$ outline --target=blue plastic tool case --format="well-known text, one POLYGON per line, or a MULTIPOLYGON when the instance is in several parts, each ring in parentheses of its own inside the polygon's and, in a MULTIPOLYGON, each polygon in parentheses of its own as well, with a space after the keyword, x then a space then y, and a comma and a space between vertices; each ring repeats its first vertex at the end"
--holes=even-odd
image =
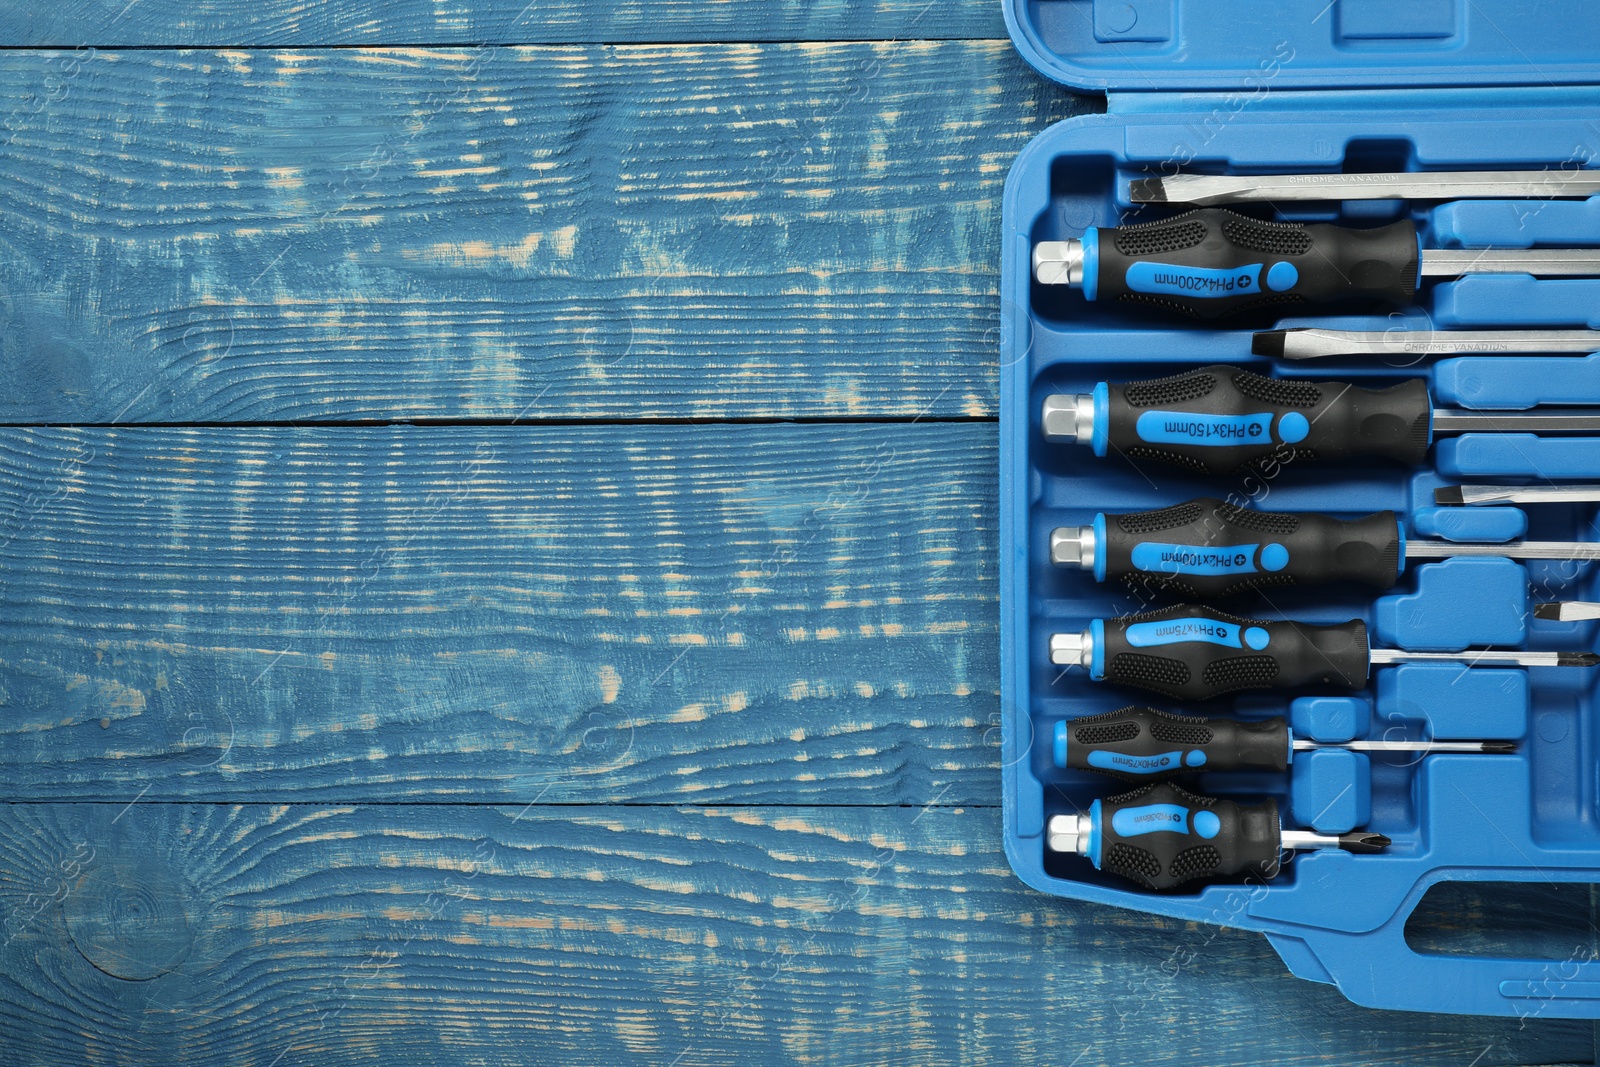
MULTIPOLYGON (((1600 669, 1480 669, 1434 664, 1375 669, 1364 693, 1236 697, 1185 706, 1049 665, 1048 635, 1147 606, 1125 590, 1050 565, 1046 546, 1053 527, 1089 523, 1097 511, 1145 511, 1208 494, 1266 510, 1358 514, 1395 509, 1411 535, 1459 540, 1598 539, 1595 504, 1436 509, 1431 490, 1443 484, 1600 480, 1600 440, 1477 434, 1437 442, 1422 469, 1378 463, 1291 467, 1276 474, 1213 478, 1125 462, 1041 437, 1040 403, 1048 393, 1087 393, 1096 382, 1145 380, 1219 362, 1278 376, 1379 385, 1425 375, 1439 406, 1517 407, 1539 402, 1600 403, 1600 357, 1349 358, 1293 363, 1251 357, 1251 331, 1275 325, 1271 319, 1212 325, 1153 318, 1032 281, 1033 243, 1078 236, 1088 227, 1172 217, 1182 206, 1136 208, 1127 201, 1127 179, 1148 174, 1594 167, 1600 160, 1600 6, 1583 0, 1536 3, 1490 0, 1003 0, 1016 47, 1045 77, 1079 90, 1107 92, 1107 111, 1063 121, 1037 136, 1012 167, 1003 203, 1000 500, 1004 833, 1010 862, 1025 882, 1045 893, 1263 932, 1295 976, 1334 985, 1357 1004, 1394 1009, 1553 1017, 1600 1016, 1600 964, 1590 955, 1562 961, 1421 954, 1405 940, 1405 919, 1435 882, 1600 881, 1600 733, 1595 720, 1600 669), (1207 774, 1188 786, 1216 796, 1277 798, 1287 826, 1337 832, 1365 826, 1394 839, 1384 855, 1300 852, 1270 882, 1221 881, 1154 895, 1044 847, 1045 820, 1129 787, 1056 767, 1049 750, 1054 722, 1135 704, 1205 715, 1288 715, 1297 736, 1330 742, 1403 730, 1411 737, 1513 739, 1516 755, 1367 756, 1336 750, 1296 755, 1289 774, 1207 774)), ((1593 649, 1596 625, 1533 620, 1535 600, 1600 599, 1594 565, 1457 558, 1409 567, 1389 594, 1354 588, 1289 589, 1220 606, 1245 614, 1323 622, 1366 618, 1376 647, 1593 649)), ((1308 315, 1275 323, 1349 329, 1600 326, 1600 282, 1486 275, 1424 285, 1415 307, 1399 314, 1308 315)), ((1505 205, 1357 202, 1286 204, 1259 217, 1374 225, 1412 214, 1428 247, 1497 243, 1600 244, 1600 205, 1531 201, 1522 217, 1507 221, 1505 205)))

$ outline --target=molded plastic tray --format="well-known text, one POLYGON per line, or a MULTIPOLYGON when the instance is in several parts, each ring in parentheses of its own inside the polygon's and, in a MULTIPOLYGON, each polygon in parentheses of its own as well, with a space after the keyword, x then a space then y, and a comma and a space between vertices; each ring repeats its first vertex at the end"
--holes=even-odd
MULTIPOLYGON (((1001 545, 1005 840, 1013 867, 1028 884, 1052 894, 1264 932, 1295 975, 1335 985, 1361 1005, 1415 1010, 1587 1017, 1600 1014, 1600 962, 1425 955, 1405 942, 1405 919, 1435 881, 1600 881, 1600 729, 1595 728, 1597 669, 1493 670, 1417 664, 1377 670, 1362 694, 1251 694, 1189 706, 1048 665, 1048 635, 1157 603, 1050 564, 1046 545, 1053 527, 1090 522, 1095 512, 1144 511, 1208 494, 1266 510, 1359 514, 1394 508, 1414 534, 1460 540, 1597 539, 1595 505, 1439 510, 1431 490, 1464 480, 1538 482, 1556 477, 1600 480, 1600 442, 1476 434, 1436 444, 1428 466, 1289 464, 1275 473, 1216 478, 1096 456, 1087 448, 1044 442, 1038 420, 1043 396, 1227 362, 1277 376, 1380 384, 1427 376, 1440 406, 1522 406, 1558 386, 1600 404, 1589 364, 1569 382, 1550 361, 1504 357, 1394 365, 1375 358, 1276 363, 1250 356, 1250 331, 1275 325, 1269 318, 1213 327, 1145 316, 1031 281, 1033 243, 1079 235, 1087 227, 1167 217, 1182 207, 1136 210, 1124 200, 1129 176, 1186 171, 1391 170, 1558 166, 1600 155, 1600 91, 1590 88, 1442 89, 1113 95, 1109 113, 1070 119, 1040 134, 1018 157, 1004 199, 1001 384, 1001 545), (1303 853, 1268 883, 1221 882, 1152 895, 1044 847, 1045 820, 1125 789, 1121 782, 1055 768, 1048 743, 1055 722, 1138 703, 1199 715, 1290 715, 1298 735, 1332 741, 1404 729, 1412 735, 1516 740, 1516 755, 1360 756, 1331 752, 1297 756, 1288 775, 1205 774, 1191 785, 1214 796, 1278 798, 1287 825, 1335 831, 1363 824, 1395 840, 1383 856, 1303 853)), ((1277 590, 1222 605, 1241 614, 1330 622, 1366 618, 1379 646, 1429 649, 1489 644, 1546 649, 1594 648, 1596 626, 1532 620, 1533 601, 1600 598, 1594 565, 1454 559, 1412 566, 1388 595, 1353 587, 1277 590)), ((1119 78, 1181 55, 1200 63, 1153 76, 1173 86, 1214 84, 1203 57, 1216 43, 1171 3, 1136 4, 1139 26, 1171 29, 1166 41, 1064 29, 1067 19, 1110 19, 1117 5, 1079 0, 1009 0, 1007 13, 1024 54, 1057 80, 1104 85, 1103 63, 1119 78)), ((1481 51, 1403 70, 1412 57, 1453 38, 1430 36, 1424 15, 1461 27, 1484 9, 1509 16, 1508 3, 1340 3, 1328 12, 1343 34, 1319 52, 1313 84, 1336 84, 1340 64, 1369 83, 1451 79, 1471 67, 1484 82, 1506 75, 1481 51), (1349 33, 1363 18, 1380 21, 1406 10, 1419 22, 1415 37, 1349 33)), ((1600 318, 1593 286, 1565 296, 1558 283, 1514 277, 1429 284, 1411 311, 1306 317, 1275 324, 1363 328, 1525 324, 1524 300, 1573 326, 1600 318)), ((1409 211, 1432 247, 1431 203, 1289 204, 1279 218, 1375 225, 1409 211)), ((1600 32, 1600 7, 1584 6, 1574 33, 1589 53, 1600 32)), ((1270 7, 1308 23, 1314 3, 1270 7)), ((1265 41, 1273 32, 1246 14, 1242 22, 1265 41)), ((1577 69, 1555 54, 1552 81, 1577 69)), ((1572 40, 1544 26, 1548 48, 1572 40)), ((1232 13, 1214 32, 1240 29, 1232 13)))

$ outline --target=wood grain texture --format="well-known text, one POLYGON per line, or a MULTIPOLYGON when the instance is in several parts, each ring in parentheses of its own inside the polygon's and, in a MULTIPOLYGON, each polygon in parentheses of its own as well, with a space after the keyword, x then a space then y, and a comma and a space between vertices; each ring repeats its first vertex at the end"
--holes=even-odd
POLYGON ((117 799, 148 785, 150 798, 604 802, 998 803, 998 685, 992 425, 158 429, 0 430, 0 769, 10 798, 117 799))
POLYGON ((163 50, 0 53, 0 361, 2 422, 223 421, 461 418, 994 415, 1000 192, 1010 160, 1032 135, 1083 105, 1030 73, 1006 41, 940 43, 169 52, 163 50))
POLYGON ((740 42, 1002 38, 1007 35, 999 4, 921 0, 619 0, 602 4, 573 0, 488 0, 451 4, 401 0, 309 4, 290 0, 74 0, 42 8, 15 0, 0 0, 0 47, 112 45, 199 47, 461 44, 555 44, 736 41, 740 42))
POLYGON ((0 1028, 0 1064, 501 1064, 720 1067, 733 1064, 1056 1065, 1513 1064, 1588 1062, 1592 1029, 1584 1022, 1450 1017, 1352 1010, 1331 988, 1291 979, 1259 937, 1046 898, 1019 885, 999 848, 996 811, 952 809, 373 807, 139 804, 0 807, 0 1028))

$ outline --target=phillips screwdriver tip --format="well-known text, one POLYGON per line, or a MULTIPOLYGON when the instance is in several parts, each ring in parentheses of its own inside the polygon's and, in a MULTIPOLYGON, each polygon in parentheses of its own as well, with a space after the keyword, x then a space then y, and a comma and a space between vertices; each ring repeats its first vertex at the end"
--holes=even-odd
POLYGON ((1487 741, 1482 743, 1482 752, 1489 754, 1514 754, 1516 750, 1516 743, 1508 741, 1487 741))
POLYGON ((1369 854, 1381 852, 1393 842, 1387 836, 1373 832, 1354 832, 1339 835, 1339 848, 1349 852, 1361 854, 1369 854))
POLYGON ((1270 330, 1253 333, 1251 349, 1253 355, 1275 358, 1284 358, 1287 336, 1290 330, 1270 330))
POLYGON ((1462 489, 1458 486, 1436 488, 1434 492, 1435 504, 1441 506, 1462 506, 1464 502, 1462 489))
POLYGON ((1558 666, 1590 667, 1600 665, 1600 655, 1586 652, 1587 653, 1560 653, 1558 657, 1558 666))

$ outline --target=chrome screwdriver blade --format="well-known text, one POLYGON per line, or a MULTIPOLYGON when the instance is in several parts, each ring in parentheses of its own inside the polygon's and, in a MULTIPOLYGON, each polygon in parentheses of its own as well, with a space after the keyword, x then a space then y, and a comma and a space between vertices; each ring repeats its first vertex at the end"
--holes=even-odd
POLYGON ((1206 206, 1255 201, 1306 201, 1396 199, 1566 198, 1600 194, 1600 171, 1568 169, 1512 171, 1363 173, 1312 173, 1265 175, 1180 175, 1134 179, 1130 182, 1129 198, 1132 203, 1177 203, 1206 206))
POLYGON ((1536 248, 1532 249, 1423 249, 1421 253, 1420 274, 1425 277, 1450 278, 1483 273, 1511 273, 1545 277, 1560 276, 1591 276, 1600 273, 1600 249, 1536 248))
POLYGON ((1366 355, 1392 357, 1447 355, 1586 354, 1600 350, 1600 330, 1419 331, 1405 330, 1377 331, 1351 331, 1316 328, 1292 328, 1257 332, 1252 339, 1252 354, 1294 360, 1366 355))
POLYGON ((1435 504, 1442 506, 1480 506, 1519 503, 1576 503, 1600 501, 1600 485, 1496 486, 1498 485, 1468 485, 1441 487, 1434 491, 1435 504))
POLYGON ((1567 622, 1589 621, 1600 619, 1600 603, 1573 601, 1568 602, 1548 602, 1536 604, 1534 608, 1534 616, 1540 619, 1567 622))

